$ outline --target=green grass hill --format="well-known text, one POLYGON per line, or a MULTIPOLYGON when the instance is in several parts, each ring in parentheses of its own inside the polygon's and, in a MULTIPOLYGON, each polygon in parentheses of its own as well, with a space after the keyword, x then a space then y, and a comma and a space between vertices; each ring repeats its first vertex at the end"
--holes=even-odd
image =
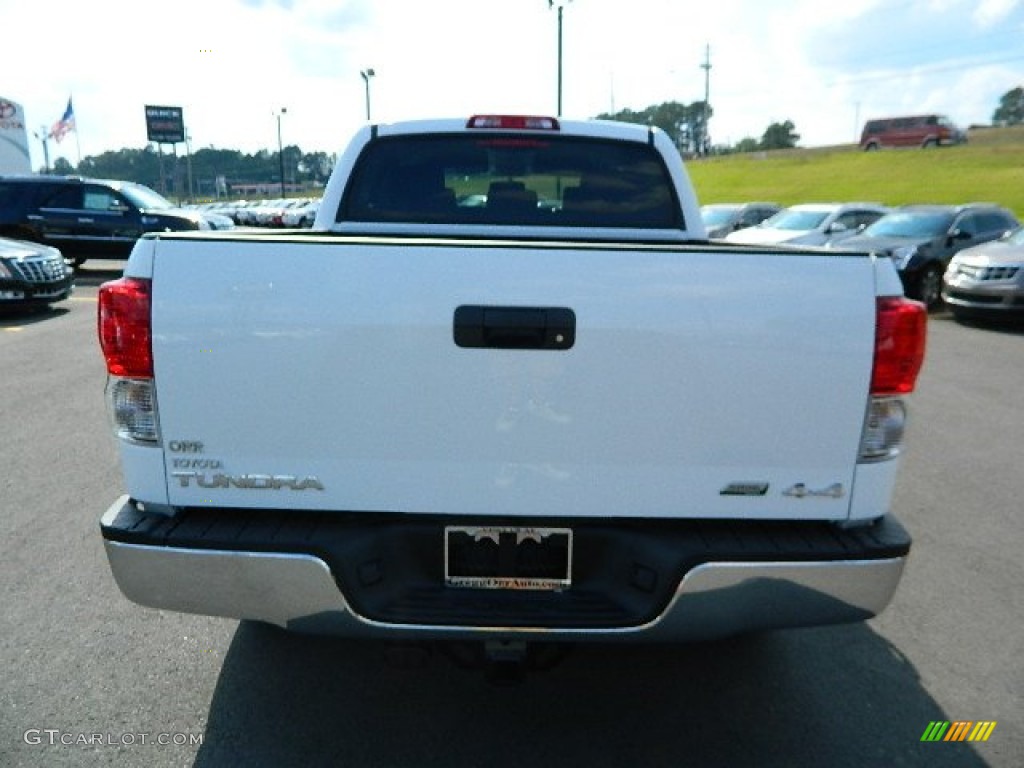
POLYGON ((701 204, 725 202, 772 201, 785 205, 814 202, 873 201, 892 206, 915 203, 943 203, 992 202, 1008 207, 1024 222, 1024 127, 972 129, 966 145, 928 149, 906 149, 863 152, 854 145, 725 155, 689 161, 687 166, 701 204))

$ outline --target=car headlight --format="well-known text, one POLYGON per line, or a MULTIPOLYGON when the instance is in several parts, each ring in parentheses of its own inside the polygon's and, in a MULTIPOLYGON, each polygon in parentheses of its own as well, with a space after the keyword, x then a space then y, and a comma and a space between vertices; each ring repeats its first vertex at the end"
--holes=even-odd
POLYGON ((918 250, 917 246, 903 246, 894 249, 891 253, 892 259, 897 269, 901 271, 905 269, 918 250))
POLYGON ((7 266, 4 261, 0 260, 0 278, 9 279, 13 277, 13 276, 10 270, 7 266))

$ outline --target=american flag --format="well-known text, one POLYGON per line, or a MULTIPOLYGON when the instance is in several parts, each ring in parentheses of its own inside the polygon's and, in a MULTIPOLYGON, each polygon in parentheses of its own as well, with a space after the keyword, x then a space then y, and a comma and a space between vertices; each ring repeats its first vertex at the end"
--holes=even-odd
POLYGON ((68 132, 75 130, 75 118, 74 116, 71 97, 69 97, 66 110, 60 120, 54 123, 50 131, 50 137, 60 142, 68 132))

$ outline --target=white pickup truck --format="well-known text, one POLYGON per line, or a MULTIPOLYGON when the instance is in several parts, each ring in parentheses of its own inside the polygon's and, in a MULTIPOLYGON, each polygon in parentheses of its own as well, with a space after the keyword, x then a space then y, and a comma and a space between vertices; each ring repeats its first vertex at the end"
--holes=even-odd
POLYGON ((101 530, 114 578, 131 601, 164 609, 263 621, 300 631, 396 639, 480 639, 494 643, 583 640, 692 640, 763 629, 858 621, 881 612, 897 588, 911 539, 889 511, 905 422, 905 397, 914 387, 925 349, 925 309, 905 298, 891 261, 863 253, 709 243, 696 199, 677 149, 660 130, 633 125, 490 115, 365 127, 340 158, 311 231, 146 234, 136 245, 122 279, 103 285, 99 299, 99 334, 109 373, 107 397, 120 447, 127 492, 102 515, 101 530))

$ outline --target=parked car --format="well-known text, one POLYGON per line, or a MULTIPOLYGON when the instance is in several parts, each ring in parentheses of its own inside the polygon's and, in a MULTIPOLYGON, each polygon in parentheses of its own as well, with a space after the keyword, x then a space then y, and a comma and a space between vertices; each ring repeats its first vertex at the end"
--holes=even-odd
POLYGON ((240 201, 236 202, 231 210, 230 215, 238 226, 252 226, 255 220, 255 212, 257 208, 263 204, 263 201, 254 200, 250 201, 240 201))
POLYGON ((37 243, 0 237, 0 307, 43 305, 67 299, 73 291, 73 270, 58 249, 37 243))
POLYGON ((701 207, 701 215, 708 237, 714 239, 724 238, 729 233, 749 227, 755 226, 781 210, 781 206, 775 203, 765 202, 755 202, 753 203, 726 203, 705 205, 701 207))
POLYGON ((306 202, 303 205, 294 207, 285 212, 283 219, 283 226, 291 228, 311 228, 314 222, 319 208, 320 203, 319 199, 306 202))
POLYGON ((219 230, 235 228, 235 223, 233 219, 227 215, 219 208, 217 203, 205 203, 205 204, 186 206, 187 209, 198 211, 202 217, 208 221, 212 229, 219 230))
POLYGON ((264 211, 264 215, 261 224, 264 226, 275 228, 281 228, 289 226, 286 222, 286 218, 289 213, 302 207, 311 201, 307 198, 293 198, 287 199, 277 200, 264 211))
POLYGON ((239 210, 239 217, 240 223, 246 226, 252 226, 269 227, 280 226, 280 216, 289 203, 285 198, 259 201, 252 205, 239 210))
POLYGON ((1024 226, 998 240, 967 248, 952 257, 944 276, 942 297, 956 319, 975 317, 979 318, 1024 317, 1024 226))
POLYGON ((1020 225, 1015 216, 1004 208, 991 204, 975 204, 962 205, 915 205, 905 206, 887 215, 870 226, 860 235, 844 241, 838 246, 845 249, 868 250, 892 258, 903 282, 907 296, 917 299, 934 308, 941 303, 942 276, 954 255, 965 248, 998 239, 1020 225))
POLYGON ((967 141, 966 133, 957 128, 947 116, 935 114, 867 120, 863 130, 860 141, 861 148, 868 151, 888 147, 918 147, 925 148, 963 143, 967 141))
POLYGON ((258 204, 254 201, 242 200, 238 200, 230 202, 226 201, 217 203, 212 209, 216 212, 229 217, 237 225, 242 225, 245 210, 258 204))
POLYGON ((879 203, 820 203, 795 205, 784 209, 755 226, 729 233, 725 238, 727 242, 750 244, 780 244, 823 245, 851 237, 886 214, 890 210, 879 203))
POLYGON ((77 265, 90 258, 126 259, 138 237, 152 231, 206 230, 214 228, 199 212, 179 209, 150 188, 136 183, 76 177, 35 175, 31 176, 0 176, 0 235, 50 245, 59 249, 77 265))

